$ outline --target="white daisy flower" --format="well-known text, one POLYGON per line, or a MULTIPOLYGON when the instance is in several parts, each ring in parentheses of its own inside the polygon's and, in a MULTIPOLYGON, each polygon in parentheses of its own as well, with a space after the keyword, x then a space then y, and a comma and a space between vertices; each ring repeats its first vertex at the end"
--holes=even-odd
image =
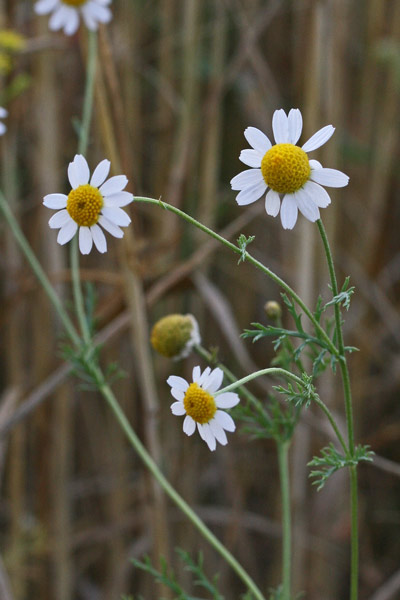
POLYGON ((119 238, 123 238, 123 232, 120 227, 128 226, 131 220, 127 213, 120 208, 133 202, 133 195, 127 191, 123 191, 128 181, 125 175, 113 176, 106 181, 110 168, 110 161, 104 160, 99 163, 91 177, 87 161, 82 155, 75 155, 74 159, 68 166, 68 176, 72 189, 68 195, 58 193, 46 195, 43 200, 43 204, 49 208, 58 210, 49 221, 50 228, 59 230, 57 242, 62 245, 70 241, 79 229, 79 247, 82 254, 88 254, 91 250, 94 243, 99 252, 103 253, 107 251, 106 239, 100 225, 113 236, 119 238))
POLYGON ((193 383, 188 383, 185 379, 173 375, 168 378, 167 382, 171 387, 171 394, 177 401, 171 405, 171 410, 174 415, 186 415, 183 424, 183 431, 189 436, 193 434, 196 428, 196 423, 200 435, 211 451, 215 450, 217 441, 222 445, 227 445, 226 431, 235 432, 235 423, 229 414, 220 409, 233 407, 239 403, 239 397, 236 393, 228 392, 214 395, 222 384, 223 372, 219 367, 212 370, 208 367, 201 373, 200 367, 196 366, 193 370, 193 383))
POLYGON ((38 0, 33 8, 38 15, 45 15, 51 13, 49 21, 49 28, 53 31, 63 29, 66 35, 73 35, 77 30, 79 26, 80 16, 82 17, 88 30, 96 31, 99 23, 108 23, 112 17, 111 11, 108 7, 112 0, 38 0))
POLYGON ((239 190, 236 200, 239 205, 248 205, 257 200, 268 190, 265 199, 265 207, 267 214, 275 217, 280 213, 283 229, 292 229, 297 221, 298 209, 309 220, 313 222, 320 218, 319 208, 326 208, 332 201, 322 185, 330 187, 345 187, 348 183, 349 177, 340 171, 323 167, 317 160, 309 160, 307 154, 325 144, 335 131, 333 125, 328 125, 319 130, 301 147, 296 145, 302 131, 302 116, 299 109, 291 109, 288 116, 283 109, 273 112, 272 127, 276 144, 274 146, 267 136, 256 127, 248 127, 244 134, 252 149, 244 149, 240 155, 240 160, 251 168, 240 173, 231 180, 232 190, 239 190))
MULTIPOLYGON (((0 107, 0 119, 3 119, 7 117, 8 115, 8 111, 2 107, 0 107)), ((4 123, 0 122, 0 136, 4 134, 7 128, 6 127, 4 123)))

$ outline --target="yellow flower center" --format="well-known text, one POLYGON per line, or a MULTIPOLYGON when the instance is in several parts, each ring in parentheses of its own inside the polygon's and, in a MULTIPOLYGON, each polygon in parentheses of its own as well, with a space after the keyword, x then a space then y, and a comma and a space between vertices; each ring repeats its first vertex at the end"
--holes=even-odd
POLYGON ((186 391, 183 403, 187 414, 193 418, 193 420, 201 424, 208 423, 214 416, 217 409, 213 396, 204 390, 196 383, 191 383, 186 391))
POLYGON ((63 3, 68 5, 77 7, 81 6, 87 2, 87 0, 62 0, 63 3))
POLYGON ((90 227, 97 223, 103 204, 103 197, 98 189, 88 184, 81 185, 69 193, 67 201, 67 210, 72 219, 80 226, 90 227))
POLYGON ((261 163, 261 171, 266 184, 273 190, 279 193, 293 193, 302 187, 309 178, 311 170, 307 154, 298 146, 288 143, 283 143, 272 146, 265 154, 261 163))

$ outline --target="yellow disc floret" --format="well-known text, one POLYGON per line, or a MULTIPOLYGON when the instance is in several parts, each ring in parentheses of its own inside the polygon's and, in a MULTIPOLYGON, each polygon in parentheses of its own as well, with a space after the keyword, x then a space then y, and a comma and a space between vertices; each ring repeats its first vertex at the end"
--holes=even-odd
POLYGON ((162 355, 171 358, 176 357, 182 353, 191 339, 193 328, 193 319, 190 315, 172 314, 164 317, 156 322, 152 330, 150 340, 154 349, 162 355))
POLYGON ((78 186, 70 192, 68 196, 66 209, 73 220, 80 226, 90 227, 97 223, 103 204, 103 197, 98 189, 88 184, 78 186))
POLYGON ((87 0, 62 0, 63 3, 68 5, 77 7, 81 6, 87 2, 87 0))
POLYGON ((261 163, 261 171, 266 184, 273 190, 282 194, 295 192, 303 186, 309 178, 311 170, 306 152, 299 147, 289 143, 283 143, 272 146, 265 154, 261 163))
POLYGON ((208 423, 214 416, 217 409, 213 396, 203 389, 196 383, 191 383, 186 391, 183 402, 187 414, 196 422, 202 424, 208 423))

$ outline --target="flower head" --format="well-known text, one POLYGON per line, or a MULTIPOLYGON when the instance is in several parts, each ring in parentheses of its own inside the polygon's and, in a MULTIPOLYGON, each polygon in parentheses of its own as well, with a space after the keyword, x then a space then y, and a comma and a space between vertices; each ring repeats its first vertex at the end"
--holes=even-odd
POLYGON ((240 155, 240 160, 251 168, 240 173, 231 180, 232 189, 240 191, 235 200, 240 205, 250 204, 258 199, 268 190, 265 199, 265 207, 267 214, 275 217, 280 213, 283 229, 292 229, 297 221, 298 209, 309 220, 313 222, 320 218, 319 208, 326 208, 332 201, 322 185, 330 187, 345 187, 348 183, 349 177, 337 169, 323 168, 318 161, 309 159, 307 154, 325 144, 334 132, 334 126, 328 125, 319 130, 301 147, 296 145, 302 131, 302 116, 299 109, 291 109, 288 115, 281 109, 273 112, 272 127, 276 144, 272 144, 267 136, 255 127, 248 127, 244 134, 252 149, 244 149, 240 155))
POLYGON ((34 8, 36 13, 40 15, 51 14, 49 22, 49 29, 55 31, 63 28, 65 35, 72 35, 78 30, 80 17, 82 17, 85 24, 88 29, 94 31, 98 29, 98 23, 107 23, 112 19, 112 14, 108 6, 112 0, 38 0, 34 8))
MULTIPOLYGON (((7 117, 8 113, 8 111, 2 107, 0 107, 0 119, 3 119, 7 117)), ((4 123, 0 122, 0 136, 4 134, 6 130, 6 125, 5 127, 4 123)))
POLYGON ((81 155, 76 155, 68 168, 68 176, 72 189, 68 195, 60 194, 49 194, 44 197, 43 203, 46 207, 59 210, 49 220, 50 228, 59 229, 57 241, 62 245, 70 241, 79 229, 79 247, 82 254, 88 254, 91 250, 94 243, 99 252, 104 253, 107 249, 106 239, 100 225, 113 236, 119 238, 123 238, 123 232, 119 227, 128 225, 131 221, 129 215, 120 208, 127 205, 133 200, 133 195, 127 191, 123 191, 128 181, 125 175, 113 176, 106 181, 110 168, 110 161, 104 160, 99 163, 90 179, 90 172, 86 159, 81 155))
POLYGON ((171 406, 172 414, 179 416, 186 415, 183 424, 183 431, 189 436, 193 434, 196 428, 196 423, 200 435, 207 444, 210 450, 215 450, 217 441, 222 445, 227 445, 226 431, 235 432, 235 425, 233 420, 222 408, 231 408, 239 403, 239 397, 236 393, 228 392, 217 395, 215 394, 221 385, 223 378, 223 372, 218 367, 211 371, 209 366, 201 373, 200 367, 196 366, 193 370, 193 382, 189 384, 185 379, 177 376, 170 376, 167 381, 171 388, 171 394, 177 400, 171 406))
POLYGON ((200 343, 200 337, 198 324, 195 318, 190 314, 185 315, 177 314, 172 314, 164 317, 157 321, 152 329, 150 341, 155 350, 164 356, 178 360, 188 356, 193 346, 200 343))

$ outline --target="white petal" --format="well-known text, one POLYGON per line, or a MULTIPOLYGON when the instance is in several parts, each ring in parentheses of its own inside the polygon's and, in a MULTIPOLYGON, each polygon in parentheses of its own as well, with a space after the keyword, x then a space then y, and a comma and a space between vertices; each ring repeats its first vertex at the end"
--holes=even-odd
POLYGON ((258 200, 263 194, 267 188, 267 186, 263 180, 255 185, 246 188, 240 191, 238 195, 236 196, 236 200, 237 204, 241 206, 248 205, 258 200))
POLYGON ((63 194, 49 194, 44 197, 43 202, 44 206, 45 206, 52 209, 61 209, 66 207, 67 205, 67 196, 63 194))
POLYGON ((111 207, 123 207, 131 203, 134 199, 133 194, 125 191, 122 191, 115 194, 109 195, 104 199, 104 206, 111 207))
POLYGON ((217 390, 218 390, 222 383, 223 379, 223 372, 220 368, 216 367, 211 373, 206 384, 203 385, 203 388, 211 394, 217 390))
POLYGON ((300 189, 293 193, 296 202, 298 207, 301 212, 309 221, 314 222, 320 218, 320 215, 318 207, 311 197, 307 194, 305 190, 300 189))
POLYGON ((288 119, 284 110, 280 109, 274 112, 272 122, 272 126, 275 140, 276 144, 284 143, 288 143, 289 141, 288 119))
POLYGON ((323 208, 327 207, 331 202, 330 196, 325 189, 316 183, 315 182, 308 180, 304 186, 304 190, 306 191, 309 196, 311 196, 317 206, 323 208))
POLYGON ((0 123, 0 135, 2 135, 6 132, 7 128, 4 123, 0 123))
POLYGON ((211 372, 211 368, 210 367, 206 367, 202 374, 199 378, 197 382, 199 386, 204 387, 204 385, 207 385, 209 377, 211 372))
POLYGON ((237 393, 231 392, 225 392, 221 394, 217 396, 216 395, 215 401, 218 408, 231 408, 237 405, 240 401, 240 399, 237 393))
POLYGON ((197 422, 197 427, 200 435, 203 440, 205 440, 205 435, 204 426, 202 424, 198 423, 197 422))
POLYGON ((105 159, 99 163, 94 171, 90 181, 90 184, 94 187, 99 188, 99 186, 103 184, 109 173, 110 167, 110 160, 105 159))
POLYGON ((193 369, 192 374, 193 382, 195 382, 197 383, 201 375, 201 371, 199 366, 195 366, 193 369))
POLYGON ((88 183, 90 174, 88 165, 86 159, 81 155, 75 155, 74 160, 69 164, 68 169, 68 177, 72 188, 75 189, 81 185, 84 185, 88 183))
POLYGON ((216 441, 211 429, 208 423, 205 424, 201 426, 202 430, 202 436, 204 440, 207 444, 210 450, 213 451, 216 449, 216 441))
POLYGON ((68 18, 65 22, 64 27, 64 33, 69 36, 73 35, 77 30, 79 26, 79 13, 76 11, 71 12, 68 18))
POLYGON ((244 171, 243 171, 234 177, 231 181, 231 186, 232 190, 241 190, 247 187, 253 186, 259 183, 264 181, 262 176, 261 169, 255 169, 254 168, 244 171))
POLYGON ((82 6, 82 13, 87 27, 92 30, 96 30, 98 22, 102 23, 106 23, 111 20, 112 14, 109 9, 102 6, 97 3, 88 1, 85 5, 82 6))
POLYGON ((93 240, 95 245, 97 249, 100 253, 105 253, 107 250, 107 244, 105 236, 101 228, 96 224, 90 228, 92 235, 93 240))
POLYGON ((186 413, 183 403, 178 401, 173 403, 170 408, 172 413, 177 416, 181 416, 186 413))
POLYGON ((247 127, 244 133, 246 139, 254 150, 258 151, 262 156, 270 149, 272 145, 268 137, 261 131, 257 128, 253 127, 247 127))
POLYGON ((226 445, 228 441, 224 430, 220 424, 219 424, 217 419, 213 418, 209 423, 212 433, 218 442, 222 445, 226 445))
POLYGON ((70 241, 75 234, 78 228, 78 226, 76 222, 71 219, 70 222, 69 222, 60 229, 57 237, 57 241, 60 245, 64 245, 66 243, 70 241))
POLYGON ((297 221, 298 209, 297 205, 294 198, 292 194, 287 194, 283 199, 280 212, 281 220, 282 225, 284 229, 292 229, 297 221))
POLYGON ((280 197, 277 192, 273 190, 269 190, 266 195, 265 200, 265 209, 268 214, 274 217, 278 215, 280 208, 280 197))
POLYGON ((114 176, 109 179, 99 188, 103 196, 106 196, 117 193, 121 191, 127 186, 128 180, 125 175, 117 175, 119 176, 114 176))
POLYGON ((231 416, 227 413, 223 411, 219 410, 217 410, 214 417, 223 428, 227 431, 233 432, 236 428, 235 424, 231 416))
POLYGON ((322 168, 322 164, 318 161, 314 159, 310 159, 309 162, 310 167, 313 171, 313 169, 318 169, 322 168))
POLYGON ((55 31, 61 28, 63 28, 70 18, 72 13, 76 13, 76 9, 67 6, 63 4, 63 5, 58 4, 53 13, 50 17, 49 22, 49 26, 50 30, 55 31))
POLYGON ((81 253, 85 255, 90 253, 93 244, 93 240, 91 232, 89 227, 85 227, 81 226, 79 229, 79 248, 81 253))
POLYGON ((185 392, 182 391, 182 390, 172 387, 170 391, 171 391, 171 395, 177 400, 180 402, 183 402, 185 396, 185 392))
POLYGON ((301 148, 306 152, 310 152, 320 147, 327 142, 334 133, 335 129, 332 125, 327 125, 315 133, 301 148))
POLYGON ((301 113, 299 109, 291 109, 288 116, 288 131, 289 143, 296 144, 300 137, 302 130, 303 122, 301 113))
POLYGON ((0 107, 0 118, 6 118, 8 116, 8 112, 4 107, 0 107))
POLYGON ((41 15, 47 14, 50 12, 52 12, 57 5, 58 4, 58 0, 39 0, 39 1, 35 3, 34 10, 36 14, 41 15))
POLYGON ((193 418, 188 415, 187 415, 184 420, 183 425, 183 429, 184 433, 190 436, 193 434, 196 428, 196 423, 193 419, 193 418))
POLYGON ((64 210, 61 210, 56 213, 50 218, 49 223, 50 228, 54 229, 58 229, 65 226, 68 222, 72 220, 67 210, 63 209, 64 210))
POLYGON ((167 384, 174 388, 175 388, 183 392, 184 392, 188 389, 189 385, 187 381, 181 377, 172 375, 167 379, 167 384))
POLYGON ((241 151, 239 158, 240 161, 249 166, 255 168, 260 168, 263 155, 256 150, 250 149, 246 149, 241 151))
POLYGON ((337 188, 343 187, 347 185, 349 180, 348 176, 339 170, 327 168, 322 168, 320 169, 316 169, 311 171, 310 178, 315 182, 325 186, 337 188))
POLYGON ((122 230, 117 226, 110 222, 106 217, 101 214, 98 220, 98 223, 107 231, 112 235, 117 238, 122 238, 124 234, 122 230))
POLYGON ((117 207, 103 207, 101 212, 105 217, 115 225, 120 226, 128 226, 131 222, 129 215, 121 209, 117 207))

